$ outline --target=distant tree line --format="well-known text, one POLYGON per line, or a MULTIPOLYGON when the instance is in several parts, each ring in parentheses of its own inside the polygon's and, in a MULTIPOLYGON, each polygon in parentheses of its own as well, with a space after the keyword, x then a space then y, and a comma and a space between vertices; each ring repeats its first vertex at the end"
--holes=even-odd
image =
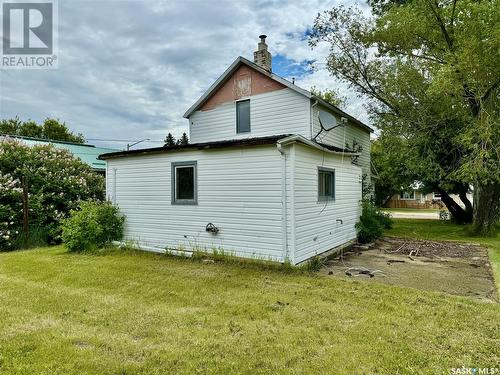
POLYGON ((39 124, 32 120, 22 121, 17 117, 10 119, 6 119, 0 120, 0 135, 23 136, 50 140, 72 142, 81 144, 85 143, 85 137, 81 134, 75 134, 70 131, 65 123, 53 118, 46 118, 43 123, 39 124))
POLYGON ((172 147, 178 145, 185 145, 189 144, 189 140, 187 134, 184 132, 180 138, 176 140, 174 136, 170 133, 168 133, 164 140, 165 144, 165 146, 170 147, 172 147))

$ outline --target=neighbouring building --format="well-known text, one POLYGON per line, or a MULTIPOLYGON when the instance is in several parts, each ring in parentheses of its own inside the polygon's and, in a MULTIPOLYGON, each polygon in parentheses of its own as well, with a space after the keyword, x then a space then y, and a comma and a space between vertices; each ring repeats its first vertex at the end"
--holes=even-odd
POLYGON ((98 159, 100 154, 119 151, 116 149, 97 147, 93 145, 74 143, 72 142, 58 141, 22 136, 8 136, 11 138, 17 139, 29 146, 43 144, 50 144, 57 148, 65 149, 72 153, 75 157, 79 158, 88 165, 91 166, 94 171, 104 174, 106 170, 106 161, 98 159))
MULTIPOLYGON (((441 195, 435 192, 429 193, 425 193, 418 187, 412 188, 412 190, 393 195, 384 206, 388 208, 400 208, 423 209, 441 209, 446 207, 441 200, 441 195)), ((465 208, 465 206, 457 194, 452 194, 449 196, 463 208, 465 208)), ((467 193, 467 197, 472 204, 473 200, 473 196, 472 192, 467 193)))
POLYGON ((190 144, 101 154, 100 159, 107 161, 107 196, 126 215, 125 240, 132 241, 145 250, 161 252, 181 250, 184 255, 197 250, 209 251, 217 249, 242 257, 265 259, 296 264, 336 247, 353 241, 356 237, 355 225, 359 218, 363 175, 370 179, 370 135, 372 129, 352 116, 271 72, 272 58, 262 35, 253 62, 239 56, 229 67, 187 111, 184 116, 188 120, 190 144))

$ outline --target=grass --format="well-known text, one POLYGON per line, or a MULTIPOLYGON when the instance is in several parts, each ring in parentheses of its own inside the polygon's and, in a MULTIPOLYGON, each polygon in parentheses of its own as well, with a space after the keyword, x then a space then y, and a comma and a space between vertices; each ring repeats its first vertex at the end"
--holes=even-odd
MULTIPOLYGON (((0 373, 75 374, 245 373, 252 374, 285 373, 333 373, 340 374, 363 373, 449 373, 452 367, 493 367, 500 362, 500 306, 470 299, 379 284, 331 278, 230 264, 208 263, 128 250, 110 250, 89 254, 70 254, 61 246, 0 254, 0 373)), ((402 229, 398 223, 393 233, 402 229)))
POLYGON ((389 236, 431 240, 445 240, 457 241, 480 244, 488 248, 489 255, 493 270, 498 290, 500 291, 500 234, 498 229, 493 237, 478 237, 471 234, 471 226, 458 225, 448 221, 434 220, 394 219, 394 227, 384 233, 389 236))
POLYGON ((431 209, 433 208, 425 209, 403 208, 381 208, 380 210, 388 212, 407 212, 420 213, 418 212, 427 213, 436 213, 440 211, 439 209, 431 209))

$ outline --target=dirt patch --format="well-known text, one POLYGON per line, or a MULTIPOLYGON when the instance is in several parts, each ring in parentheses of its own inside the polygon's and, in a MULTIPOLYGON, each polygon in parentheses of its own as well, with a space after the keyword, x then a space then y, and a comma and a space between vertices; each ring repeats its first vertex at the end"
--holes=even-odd
POLYGON ((425 290, 436 291, 482 299, 488 301, 499 301, 486 249, 478 245, 454 242, 422 241, 397 238, 385 238, 378 241, 368 249, 356 248, 340 257, 327 261, 322 271, 326 275, 339 277, 365 279, 371 282, 380 282, 425 290))
POLYGON ((461 258, 472 258, 479 257, 487 259, 487 254, 486 250, 476 244, 472 244, 452 242, 443 242, 423 240, 419 241, 415 240, 410 240, 398 238, 384 238, 376 243, 379 249, 381 249, 388 253, 396 253, 418 257, 440 258, 444 257, 461 258))

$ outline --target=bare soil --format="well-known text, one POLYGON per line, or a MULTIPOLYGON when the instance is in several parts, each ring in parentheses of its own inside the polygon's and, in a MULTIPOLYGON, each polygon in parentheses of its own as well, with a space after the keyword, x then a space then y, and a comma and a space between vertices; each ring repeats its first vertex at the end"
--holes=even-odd
POLYGON ((321 272, 329 276, 361 279, 371 282, 380 282, 425 290, 435 291, 476 298, 491 302, 498 301, 498 297, 486 249, 476 244, 438 241, 414 240, 399 238, 383 238, 375 243, 368 249, 360 247, 355 247, 341 256, 327 261, 321 272))

